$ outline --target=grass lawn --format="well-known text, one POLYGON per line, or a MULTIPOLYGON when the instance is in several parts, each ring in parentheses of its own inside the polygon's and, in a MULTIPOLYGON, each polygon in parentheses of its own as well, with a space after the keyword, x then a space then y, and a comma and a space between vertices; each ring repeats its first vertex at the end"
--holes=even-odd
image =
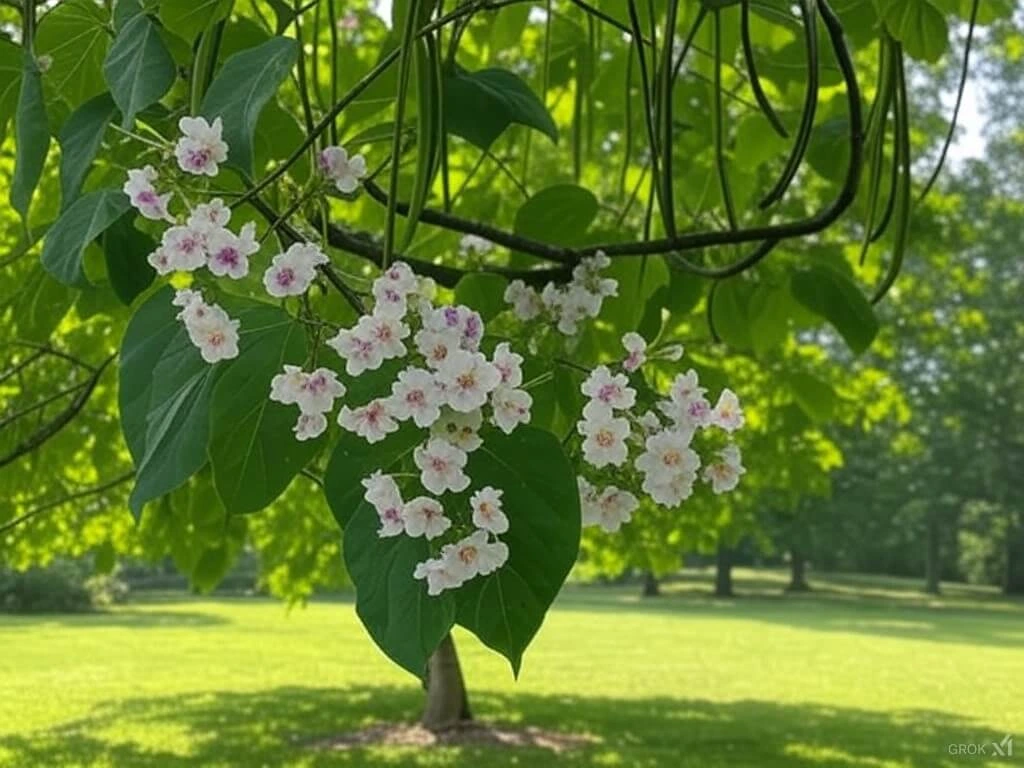
POLYGON ((892 581, 863 579, 818 580, 811 596, 780 596, 780 574, 740 573, 736 588, 747 596, 725 602, 706 597, 708 574, 676 581, 662 598, 640 600, 637 588, 568 588, 525 658, 521 679, 514 682, 506 665, 465 633, 457 637, 476 715, 488 720, 592 735, 588 745, 558 755, 538 747, 509 749, 487 746, 316 750, 309 743, 384 720, 415 720, 422 700, 417 683, 377 652, 345 601, 319 602, 290 612, 270 599, 178 598, 132 604, 107 614, 59 617, 0 617, 0 766, 22 768, 84 766, 143 768, 298 766, 592 766, 716 768, 720 766, 881 768, 885 766, 1001 766, 1024 763, 1024 604, 1000 600, 991 592, 961 588, 934 600, 892 581), (1007 733, 1018 736, 1014 758, 982 757, 951 756, 949 744, 999 742, 1007 733))

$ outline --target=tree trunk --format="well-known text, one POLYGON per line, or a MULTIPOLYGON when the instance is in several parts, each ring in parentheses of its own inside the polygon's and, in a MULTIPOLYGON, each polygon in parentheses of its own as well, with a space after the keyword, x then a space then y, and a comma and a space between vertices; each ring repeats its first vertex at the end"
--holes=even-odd
POLYGON ((734 596, 732 584, 732 576, 731 572, 732 562, 732 553, 725 545, 720 543, 717 550, 716 557, 715 596, 720 597, 730 597, 734 596))
POLYGON ((938 512, 933 504, 929 504, 926 521, 926 580, 925 591, 930 594, 940 595, 941 558, 940 553, 940 528, 938 512))
POLYGON ((426 702, 421 721, 422 725, 432 731, 437 732, 452 728, 460 723, 472 720, 467 694, 461 669, 452 636, 448 633, 428 661, 426 702))
POLYGON ((786 588, 786 592, 807 592, 811 589, 806 579, 806 560, 802 551, 797 547, 791 547, 790 552, 790 582, 786 588))
POLYGON ((651 570, 644 573, 644 581, 642 593, 642 597, 657 597, 661 595, 658 579, 651 570))
POLYGON ((1007 538, 1006 553, 1006 568, 1004 577, 1003 592, 1008 595, 1024 595, 1024 527, 1011 528, 1007 538))

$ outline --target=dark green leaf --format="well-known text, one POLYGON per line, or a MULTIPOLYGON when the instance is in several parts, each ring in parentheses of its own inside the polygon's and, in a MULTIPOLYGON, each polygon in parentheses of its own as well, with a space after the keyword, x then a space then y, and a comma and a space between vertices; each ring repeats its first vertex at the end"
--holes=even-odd
POLYGON ((83 257, 85 248, 130 208, 128 199, 120 190, 104 189, 84 195, 63 212, 51 228, 46 237, 42 254, 42 264, 53 276, 65 284, 83 287, 89 284, 83 268, 83 257))
POLYGON ((155 272, 146 259, 156 248, 158 244, 149 236, 134 227, 134 212, 130 211, 123 215, 108 228, 101 239, 106 262, 108 280, 115 293, 122 303, 128 305, 154 281, 155 272))
POLYGON ((791 293, 796 300, 810 311, 827 320, 839 333, 853 352, 858 355, 869 347, 879 330, 879 324, 873 309, 856 285, 848 278, 827 267, 817 266, 795 273, 791 279, 791 293))
POLYGON ((38 264, 32 270, 18 294, 12 308, 12 318, 15 324, 17 338, 23 339, 44 344, 58 325, 74 301, 74 292, 69 288, 52 277, 38 264))
POLYGON ((41 17, 35 40, 35 52, 37 56, 51 56, 51 64, 45 76, 45 84, 48 94, 63 101, 73 110, 90 98, 105 90, 102 74, 102 67, 109 40, 107 29, 109 18, 102 5, 91 0, 65 0, 41 17))
POLYGON ((875 0, 887 28, 892 36, 901 42, 907 54, 915 58, 930 62, 937 62, 949 46, 948 36, 949 32, 945 16, 930 0, 875 0))
POLYGON ((253 171, 253 136, 261 111, 287 76, 297 58, 297 47, 294 39, 275 37, 260 45, 240 52, 230 57, 212 82, 203 100, 201 114, 211 120, 219 116, 223 122, 223 138, 230 148, 228 164, 250 175, 253 171))
POLYGON ((444 78, 444 107, 447 130, 486 150, 510 124, 516 123, 531 127, 543 133, 556 142, 558 138, 557 127, 544 105, 523 80, 513 73, 502 69, 491 68, 475 72, 459 71, 444 78))
POLYGON ((6 135, 6 128, 9 122, 15 115, 17 108, 23 68, 23 53, 22 48, 7 39, 0 37, 0 143, 6 135))
POLYGON ((480 273, 471 273, 462 277, 455 287, 455 299, 457 303, 466 305, 480 313, 482 319, 486 322, 506 309, 504 294, 508 283, 504 278, 496 274, 480 273))
POLYGON ((230 12, 234 0, 161 0, 159 14, 164 26, 186 41, 191 42, 202 32, 217 22, 223 20, 230 12))
POLYGON ((59 142, 61 146, 61 163, 60 168, 62 209, 67 209, 77 198, 95 158, 108 125, 117 113, 117 107, 109 93, 103 93, 89 100, 73 113, 64 124, 59 135, 59 142))
POLYGON ((32 198, 42 173, 50 142, 49 129, 39 70, 31 56, 26 52, 24 56, 21 82, 15 119, 15 168, 10 193, 10 203, 26 222, 32 198))
POLYGON ((128 21, 117 35, 105 59, 103 71, 113 97, 123 115, 122 125, 127 128, 132 125, 136 113, 158 101, 172 86, 176 77, 174 60, 161 39, 157 26, 144 14, 137 14, 128 21))
POLYGON ((739 277, 719 282, 714 290, 712 302, 711 318, 715 331, 723 342, 736 349, 743 350, 748 349, 752 346, 750 313, 750 301, 752 290, 751 285, 739 277))
POLYGON ((297 408, 270 401, 269 396, 271 379, 282 370, 284 363, 301 365, 307 356, 304 330, 279 307, 266 306, 245 315, 246 352, 226 368, 215 387, 212 399, 209 456, 217 492, 229 514, 251 513, 264 508, 280 495, 299 471, 308 463, 320 446, 320 440, 297 441, 291 430, 299 414, 297 408))
POLYGON ((829 421, 833 416, 836 404, 836 394, 834 390, 829 384, 810 374, 802 372, 795 372, 788 377, 795 401, 811 420, 817 423, 824 423, 829 421))
POLYGON ((558 441, 551 433, 531 427, 520 427, 511 435, 488 433, 483 446, 471 454, 467 469, 475 488, 489 485, 503 490, 503 505, 510 522, 509 531, 500 538, 509 546, 509 561, 492 575, 472 579, 456 591, 458 623, 475 633, 484 643, 507 658, 517 676, 524 651, 541 625, 547 610, 558 593, 577 557, 581 524, 578 492, 575 474, 558 441))
POLYGON ((356 588, 357 613, 375 642, 392 660, 419 677, 424 678, 428 658, 453 625, 455 618, 454 601, 450 593, 432 597, 427 595, 425 581, 413 578, 414 566, 430 557, 429 546, 425 539, 402 536, 382 538, 377 535, 380 522, 375 509, 364 501, 361 480, 376 470, 391 471, 423 440, 422 432, 407 425, 380 443, 372 445, 352 433, 343 432, 325 473, 325 495, 335 517, 344 530, 344 554, 348 572, 356 588))
POLYGON ((750 334, 754 352, 759 356, 763 357, 775 347, 783 343, 788 336, 792 302, 787 289, 766 284, 759 284, 751 296, 749 308, 750 320, 750 334))
POLYGON ((531 238, 559 245, 571 246, 580 243, 598 213, 598 200, 589 190, 573 184, 559 184, 544 189, 531 196, 516 212, 514 227, 515 233, 531 238))
POLYGON ((113 20, 115 31, 119 32, 129 21, 144 10, 140 0, 117 0, 113 13, 113 20))

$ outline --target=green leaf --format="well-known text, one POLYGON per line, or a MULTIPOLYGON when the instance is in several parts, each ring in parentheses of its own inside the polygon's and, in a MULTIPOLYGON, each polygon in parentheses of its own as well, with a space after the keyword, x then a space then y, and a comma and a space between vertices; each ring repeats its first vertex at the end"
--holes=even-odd
POLYGON ((157 243, 148 235, 138 230, 134 225, 135 211, 128 211, 108 228, 101 239, 106 262, 107 275, 115 294, 123 304, 130 305, 134 299, 152 284, 156 273, 146 259, 157 247, 157 243))
POLYGON ((56 278, 66 284, 81 287, 89 286, 83 267, 83 257, 85 248, 130 208, 128 199, 120 190, 104 189, 84 195, 63 212, 48 232, 41 257, 44 267, 56 278))
POLYGON ((0 38, 0 143, 4 140, 8 123, 15 115, 17 108, 23 68, 23 52, 21 47, 4 38, 0 38))
POLYGON ((802 372, 791 373, 788 379, 796 402, 812 421, 818 423, 824 423, 830 421, 834 414, 836 403, 836 394, 833 388, 826 382, 810 374, 802 372))
POLYGON ((182 484, 206 464, 206 447, 209 430, 209 402, 218 367, 205 363, 189 339, 183 324, 176 319, 177 310, 171 303, 173 292, 169 287, 157 292, 141 305, 129 323, 121 348, 119 400, 122 428, 136 468, 136 482, 128 503, 137 518, 145 503, 166 494, 182 484))
POLYGON ((742 279, 733 278, 717 283, 714 291, 711 308, 711 319, 716 333, 723 342, 736 349, 749 349, 752 345, 750 314, 750 301, 752 289, 749 283, 742 279))
POLYGON ((874 0, 891 35, 902 43, 907 54, 915 58, 934 63, 939 60, 949 45, 949 31, 945 16, 930 0, 874 0))
POLYGON ((542 102, 522 79, 513 73, 503 69, 491 68, 474 72, 461 70, 444 78, 444 108, 447 131, 465 139, 485 151, 511 123, 516 123, 533 128, 548 136, 555 143, 558 139, 557 126, 542 102))
POLYGON ((788 336, 792 304, 788 289, 760 283, 751 296, 749 308, 750 320, 750 336, 754 351, 759 357, 763 357, 774 348, 782 344, 788 336))
POLYGON ((858 355, 869 347, 879 330, 879 323, 872 307, 857 287, 850 279, 827 267, 817 266, 794 273, 791 279, 791 295, 805 308, 828 321, 839 333, 853 352, 858 355))
POLYGON ((386 473, 396 468, 424 438, 421 431, 407 425, 383 441, 372 445, 352 433, 343 432, 329 462, 324 480, 324 492, 333 514, 344 532, 343 547, 347 570, 356 588, 356 611, 371 636, 384 653, 401 666, 421 678, 425 678, 427 660, 455 622, 454 600, 450 592, 432 598, 427 594, 425 581, 412 577, 416 564, 430 558, 429 545, 425 539, 402 536, 382 538, 377 535, 380 522, 375 509, 364 501, 361 480, 379 468, 386 473))
POLYGON ((166 28, 172 31, 187 42, 192 42, 197 36, 215 23, 224 19, 230 12, 234 0, 161 0, 159 12, 160 19, 166 28))
POLYGON ((52 59, 51 64, 45 76, 45 84, 50 95, 63 101, 73 110, 90 98, 105 90, 102 75, 102 67, 109 39, 107 28, 109 18, 102 5, 91 0, 66 0, 58 4, 41 18, 35 40, 35 52, 37 56, 47 55, 52 59))
POLYGON ((212 397, 209 454, 216 490, 229 514, 251 513, 264 508, 280 495, 299 471, 308 463, 321 445, 321 440, 298 441, 291 431, 299 414, 297 408, 270 401, 269 396, 271 379, 282 370, 284 363, 302 365, 307 352, 303 328, 279 307, 266 306, 245 315, 247 352, 229 365, 219 379, 212 397))
POLYGON ((498 314, 506 309, 506 305, 504 301, 504 293, 507 287, 507 281, 499 275, 486 273, 470 273, 463 276, 456 285, 454 290, 456 302, 468 306, 477 311, 486 323, 498 314))
POLYGON ((262 44, 235 54, 229 58, 214 79, 204 97, 200 113, 211 120, 220 116, 223 122, 223 138, 230 148, 228 164, 250 175, 253 173, 253 135, 262 109, 273 96, 290 71, 296 60, 298 51, 295 40, 276 36, 262 44))
POLYGON ((15 167, 10 193, 10 203, 26 222, 31 201, 41 176, 49 147, 50 135, 39 70, 31 55, 26 51, 24 55, 22 75, 15 119, 15 167))
POLYGON ((104 62, 104 75, 114 99, 123 114, 122 124, 126 129, 132 125, 136 113, 156 102, 165 95, 174 83, 176 76, 174 60, 161 39, 158 28, 146 14, 137 14, 128 21, 117 35, 104 62))
POLYGON ((524 425, 508 436, 489 430, 483 446, 470 455, 466 473, 472 478, 474 488, 489 485, 503 490, 502 503, 510 522, 509 531, 501 537, 509 549, 509 561, 493 574, 473 579, 456 590, 457 622, 478 636, 481 641, 507 658, 515 675, 519 672, 523 653, 542 623, 547 610, 558 593, 577 557, 581 524, 578 489, 574 471, 555 436, 545 431, 524 425))
POLYGON ((558 184, 539 191, 524 202, 515 215, 514 230, 517 234, 558 245, 570 246, 579 244, 597 215, 599 202, 590 191, 574 184, 558 184))
POLYGON ((118 32, 133 18, 144 11, 143 7, 140 0, 117 0, 113 13, 113 19, 114 29, 118 32))
POLYGON ((89 100, 76 110, 63 125, 58 138, 61 148, 61 163, 60 168, 62 209, 66 210, 78 197, 79 193, 93 163, 108 125, 117 113, 117 107, 109 93, 103 93, 89 100))

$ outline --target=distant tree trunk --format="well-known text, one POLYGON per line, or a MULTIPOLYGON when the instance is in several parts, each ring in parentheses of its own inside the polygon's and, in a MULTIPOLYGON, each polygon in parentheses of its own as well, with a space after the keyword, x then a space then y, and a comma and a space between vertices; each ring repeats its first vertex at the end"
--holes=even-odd
POLYGON ((939 515, 934 504, 929 504, 926 520, 926 580, 925 591, 930 594, 940 594, 941 557, 940 552, 940 528, 939 515))
POLYGON ((1004 577, 1003 592, 1008 595, 1024 595, 1024 527, 1017 527, 1011 529, 1007 538, 1006 553, 1006 568, 1004 577))
POLYGON ((790 581, 786 589, 787 592, 805 592, 811 589, 806 579, 806 559, 802 550, 795 546, 790 548, 790 581))
POLYGON ((652 571, 646 571, 644 574, 644 581, 642 593, 642 597, 657 597, 661 595, 659 583, 657 578, 652 571))
POLYGON ((731 569, 732 565, 732 554, 729 548, 720 542, 717 549, 716 558, 715 596, 722 597, 730 597, 734 596, 733 590, 731 569))
POLYGON ((473 720, 462 673, 453 639, 449 633, 428 660, 428 676, 425 707, 421 720, 422 725, 428 729, 435 732, 446 730, 466 721, 473 720))

